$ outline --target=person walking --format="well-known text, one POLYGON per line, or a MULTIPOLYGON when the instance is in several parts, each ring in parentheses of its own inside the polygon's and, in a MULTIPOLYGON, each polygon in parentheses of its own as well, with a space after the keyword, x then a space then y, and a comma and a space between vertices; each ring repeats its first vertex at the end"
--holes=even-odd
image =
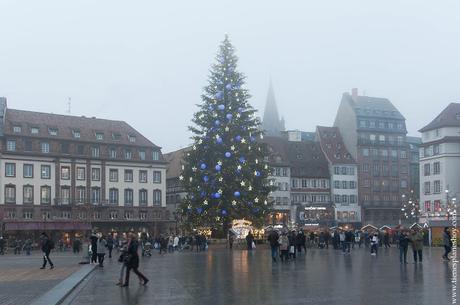
POLYGON ((251 231, 250 230, 246 237, 247 247, 248 250, 252 250, 253 248, 254 237, 251 231))
POLYGON ((23 247, 25 251, 27 256, 30 256, 31 255, 32 245, 32 241, 29 237, 25 242, 23 247))
POLYGON ((339 235, 341 250, 342 248, 342 253, 345 254, 346 250, 345 236, 345 232, 344 231, 340 231, 339 235))
POLYGON ((43 264, 41 268, 39 269, 45 269, 47 262, 50 266, 50 270, 54 268, 54 264, 52 262, 49 257, 51 250, 54 249, 54 243, 53 243, 45 232, 44 231, 41 235, 41 242, 42 246, 41 247, 43 254, 43 264))
POLYGON ((391 247, 390 244, 390 236, 388 230, 386 230, 384 234, 383 241, 383 245, 384 243, 385 248, 389 248, 391 247))
POLYGON ((5 246, 6 242, 4 238, 2 237, 4 236, 0 236, 0 255, 4 255, 5 253, 5 246))
POLYGON ((354 235, 352 231, 350 230, 349 230, 345 233, 345 237, 346 253, 349 254, 350 254, 351 249, 351 245, 352 245, 354 239, 354 235))
POLYGON ((115 244, 112 233, 109 233, 108 237, 107 238, 107 246, 108 252, 109 256, 108 254, 109 259, 112 258, 112 253, 114 246, 114 242, 115 244))
POLYGON ((413 252, 414 262, 415 263, 419 262, 422 263, 422 259, 423 241, 423 236, 419 230, 415 228, 412 232, 412 234, 409 239, 410 240, 413 252))
POLYGON ((138 270, 139 266, 139 260, 138 249, 139 245, 138 241, 135 237, 135 233, 131 232, 129 238, 127 249, 127 257, 126 268, 125 283, 121 287, 128 287, 129 285, 130 271, 132 270, 138 276, 140 281, 141 281, 141 285, 145 285, 150 281, 138 270))
POLYGON ((300 255, 302 251, 302 247, 304 250, 306 255, 306 239, 305 235, 301 229, 296 236, 296 241, 297 251, 299 255, 300 255))
POLYGON ((278 263, 276 259, 278 255, 279 241, 279 235, 277 231, 276 230, 272 230, 267 238, 270 244, 272 260, 274 263, 278 263))
POLYGON ((399 237, 398 246, 399 244, 400 262, 402 264, 407 264, 407 252, 408 248, 409 240, 405 232, 400 232, 399 237))
POLYGON ((451 239, 451 235, 448 227, 446 227, 444 228, 443 237, 443 244, 445 251, 444 256, 443 254, 442 258, 448 261, 450 261, 449 256, 448 258, 450 251, 451 253, 453 244, 451 239))
POLYGON ((94 232, 93 231, 91 237, 90 235, 91 253, 91 263, 96 264, 97 262, 97 243, 98 237, 96 233, 94 232))
POLYGON ((376 256, 378 252, 379 242, 378 234, 376 231, 371 237, 370 245, 371 247, 371 255, 376 256))
POLYGON ((282 262, 287 261, 288 261, 289 257, 288 252, 289 245, 289 241, 286 233, 284 231, 279 239, 279 246, 281 253, 280 257, 282 262))
POLYGON ((98 234, 97 247, 97 255, 99 266, 100 267, 102 268, 106 252, 107 245, 107 241, 103 238, 102 232, 98 234))
POLYGON ((179 238, 176 234, 176 236, 174 236, 173 243, 173 249, 174 251, 178 251, 179 249, 179 238))
POLYGON ((232 250, 233 248, 234 238, 234 234, 230 232, 229 235, 228 239, 229 245, 229 249, 232 250))

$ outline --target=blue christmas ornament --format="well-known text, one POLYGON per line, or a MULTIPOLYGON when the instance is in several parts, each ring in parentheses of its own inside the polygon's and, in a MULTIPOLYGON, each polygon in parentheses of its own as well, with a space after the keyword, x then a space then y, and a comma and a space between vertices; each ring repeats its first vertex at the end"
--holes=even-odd
POLYGON ((210 105, 209 108, 210 112, 211 111, 214 109, 212 105, 210 105))
POLYGON ((245 163, 245 158, 244 157, 240 157, 239 160, 240 163, 245 163))
POLYGON ((203 212, 203 208, 199 207, 197 208, 196 209, 197 213, 200 214, 203 212))
POLYGON ((227 84, 225 88, 228 90, 231 90, 232 89, 232 85, 231 84, 227 84))
POLYGON ((215 168, 216 171, 220 171, 221 170, 221 166, 220 165, 216 165, 215 168))
POLYGON ((226 118, 229 120, 231 120, 233 117, 234 116, 230 113, 226 115, 226 118))
POLYGON ((226 107, 222 104, 218 105, 218 107, 219 110, 224 110, 225 108, 226 107))
POLYGON ((260 176, 260 172, 258 171, 256 171, 255 174, 255 176, 259 177, 260 176))
POLYGON ((218 144, 222 144, 223 140, 223 139, 219 137, 219 138, 216 139, 216 143, 218 144))
POLYGON ((219 193, 215 193, 214 196, 215 199, 219 199, 221 196, 221 194, 219 193))
POLYGON ((223 93, 224 92, 220 91, 216 93, 215 97, 217 100, 221 100, 223 97, 223 93))
POLYGON ((234 194, 235 197, 240 197, 240 192, 239 191, 235 191, 234 194))
POLYGON ((209 177, 208 176, 204 176, 203 179, 204 182, 208 182, 209 181, 209 177))
POLYGON ((239 142, 239 140, 240 142, 242 137, 239 135, 238 134, 235 138, 235 140, 239 142))
POLYGON ((250 139, 251 142, 255 142, 256 138, 255 140, 255 137, 251 136, 250 139))
POLYGON ((243 112, 244 109, 241 107, 239 107, 238 110, 239 113, 243 112))
POLYGON ((215 120, 214 124, 217 126, 219 126, 220 125, 220 121, 219 120, 215 120))
POLYGON ((224 209, 221 210, 222 215, 227 215, 227 211, 224 209))
POLYGON ((205 170, 207 166, 206 165, 205 163, 202 163, 200 166, 201 169, 204 170, 205 170))
POLYGON ((230 152, 226 152, 225 155, 225 157, 230 158, 231 157, 231 153, 230 152))

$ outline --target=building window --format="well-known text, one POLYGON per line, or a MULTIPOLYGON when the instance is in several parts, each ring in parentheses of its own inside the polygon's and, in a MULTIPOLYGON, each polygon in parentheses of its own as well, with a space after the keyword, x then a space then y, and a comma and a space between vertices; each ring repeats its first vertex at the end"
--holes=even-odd
POLYGON ((441 192, 441 184, 440 180, 435 180, 434 183, 434 188, 433 193, 436 194, 440 194, 441 192))
POLYGON ((57 128, 48 128, 49 135, 53 136, 57 136, 58 130, 57 128))
POLYGON ((403 179, 402 179, 400 184, 401 188, 407 188, 408 185, 407 180, 403 179))
POLYGON ((80 130, 75 129, 72 131, 74 138, 79 138, 81 137, 80 130))
POLYGON ((365 120, 361 120, 359 121, 359 125, 361 128, 365 128, 366 126, 366 121, 365 120))
POLYGON ((139 159, 141 160, 145 160, 146 158, 146 154, 144 150, 139 150, 139 159))
POLYGON ((7 140, 7 144, 6 142, 7 146, 6 144, 7 151, 16 151, 16 141, 14 140, 7 140))
POLYGON ((125 159, 127 160, 131 160, 132 158, 132 151, 128 149, 126 149, 125 152, 125 159))
POLYGON ((100 168, 93 168, 92 167, 91 172, 92 181, 100 181, 100 168))
POLYGON ((134 143, 136 141, 136 137, 133 135, 128 135, 128 138, 129 142, 134 143))
POLYGON ((61 153, 65 154, 69 154, 69 143, 60 143, 60 147, 61 153))
POLYGON ((70 187, 68 186, 61 186, 60 204, 66 204, 66 205, 70 203, 70 187))
POLYGON ((94 158, 99 158, 100 156, 100 148, 97 146, 92 146, 91 149, 91 157, 94 158))
POLYGON ((440 162, 434 162, 433 165, 433 174, 435 175, 439 175, 440 173, 440 162))
POLYGON ((85 150, 84 145, 79 144, 78 146, 77 144, 77 154, 82 155, 86 154, 85 153, 85 150))
POLYGON ((124 214, 124 218, 127 219, 131 219, 135 218, 133 216, 133 212, 131 211, 125 211, 124 214))
POLYGON ((161 183, 161 171, 154 171, 153 174, 153 182, 156 183, 161 183))
POLYGON ((427 201, 425 201, 424 206, 425 206, 425 210, 426 212, 430 212, 431 210, 431 201, 429 200, 427 201))
POLYGON ((110 148, 109 151, 109 157, 113 159, 117 158, 117 152, 115 148, 110 148))
POLYGON ((49 186, 41 186, 40 191, 40 195, 41 199, 40 200, 41 204, 50 204, 51 200, 51 187, 49 186))
POLYGON ((160 159, 160 155, 159 151, 153 151, 152 155, 152 159, 155 161, 158 161, 160 159))
POLYGON ((66 166, 62 166, 64 167, 61 167, 61 179, 64 180, 69 180, 70 178, 70 167, 66 166))
POLYGON ((342 189, 347 189, 348 188, 347 185, 347 181, 342 181, 342 189))
POLYGON ((86 188, 82 186, 78 186, 77 188, 76 186, 76 202, 79 203, 85 203, 86 199, 86 188))
POLYGON ((31 134, 38 134, 39 132, 39 128, 37 127, 32 127, 30 130, 31 134))
POLYGON ((402 159, 406 159, 407 157, 407 152, 405 150, 401 150, 400 153, 400 158, 402 159))
POLYGON ((44 179, 50 179, 51 177, 51 166, 49 165, 41 165, 41 178, 44 179))
POLYGON ((18 125, 14 126, 13 127, 13 132, 16 133, 21 133, 21 126, 16 126, 18 125))
POLYGON ((28 139, 24 139, 23 141, 24 151, 28 151, 28 152, 32 151, 32 141, 28 139))
POLYGON ((121 138, 121 134, 117 133, 112 133, 112 139, 116 141, 119 141, 121 138))
POLYGON ((23 167, 23 177, 26 178, 33 178, 33 164, 24 164, 23 167))
POLYGON ((104 138, 104 134, 101 132, 96 132, 95 134, 96 140, 103 140, 104 138))
POLYGON ((288 169, 286 168, 282 168, 282 176, 284 177, 288 176, 288 169))
POLYGON ((148 200, 148 191, 144 189, 140 189, 142 190, 139 190, 139 205, 142 206, 147 206, 148 200))
POLYGON ((101 219, 101 212, 97 211, 94 211, 92 217, 93 215, 93 219, 101 219))
POLYGON ((112 204, 118 204, 119 196, 119 192, 117 188, 110 188, 109 191, 109 203, 112 204))
POLYGON ((112 182, 118 182, 118 169, 110 169, 109 172, 109 181, 112 182))
POLYGON ((23 203, 26 204, 33 204, 33 195, 34 191, 33 190, 33 186, 31 185, 27 185, 23 186, 23 203))
POLYGON ((139 182, 142 183, 147 183, 147 179, 148 179, 147 171, 145 170, 140 170, 139 173, 139 182))
POLYGON ((41 152, 44 153, 49 153, 50 151, 49 143, 47 142, 42 142, 41 145, 41 152))
POLYGON ((109 215, 110 219, 117 219, 118 217, 118 212, 116 211, 111 211, 109 215))
POLYGON ((430 182, 428 181, 429 182, 425 182, 424 185, 424 194, 430 194, 431 192, 430 186, 430 182))
POLYGON ((143 211, 139 212, 139 218, 142 220, 146 220, 147 218, 147 212, 143 211))
POLYGON ((362 155, 366 157, 370 156, 369 155, 369 149, 367 148, 363 148, 362 151, 362 155))
POLYGON ((131 189, 125 189, 124 192, 124 201, 125 205, 132 206, 133 204, 133 190, 131 189))
POLYGON ((86 178, 86 168, 84 167, 77 167, 76 172, 77 176, 76 174, 76 179, 79 180, 85 180, 86 178))
POLYGON ((340 189, 340 181, 336 181, 338 180, 334 181, 334 188, 336 189, 340 189))
POLYGON ((15 177, 16 175, 16 164, 14 163, 5 163, 5 176, 8 177, 15 177))
POLYGON ((153 204, 156 205, 161 205, 162 200, 161 197, 162 197, 161 190, 154 190, 153 193, 153 204))
POLYGON ((101 197, 101 192, 99 187, 92 187, 91 190, 91 202, 92 204, 96 204, 100 203, 101 197))
POLYGON ((23 211, 23 219, 29 219, 27 220, 33 219, 33 211, 23 211))
POLYGON ((9 203, 12 204, 16 203, 16 186, 11 184, 9 184, 5 186, 5 203, 9 203))
POLYGON ((127 170, 127 168, 124 172, 124 181, 127 182, 133 182, 133 170, 127 170))
POLYGON ((428 163, 426 164, 424 164, 424 176, 429 176, 430 174, 430 164, 428 163))
POLYGON ((334 168, 334 173, 335 175, 339 175, 340 173, 340 167, 336 166, 334 168))

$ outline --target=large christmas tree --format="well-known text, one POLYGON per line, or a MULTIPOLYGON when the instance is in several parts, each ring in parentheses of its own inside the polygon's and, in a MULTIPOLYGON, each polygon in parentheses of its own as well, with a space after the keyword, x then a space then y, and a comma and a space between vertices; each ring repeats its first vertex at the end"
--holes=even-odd
POLYGON ((227 232, 232 220, 245 218, 257 225, 262 223, 269 209, 268 195, 272 188, 267 178, 270 170, 264 157, 267 156, 267 149, 260 139, 264 138, 260 126, 260 122, 255 115, 255 110, 247 103, 250 96, 247 89, 243 88, 245 76, 237 70, 237 58, 234 52, 234 48, 226 36, 220 47, 216 58, 217 62, 211 68, 208 85, 204 89, 203 102, 191 121, 195 124, 189 128, 193 134, 193 145, 186 155, 182 173, 179 178, 183 181, 187 195, 181 207, 184 222, 191 228, 208 227, 227 232))

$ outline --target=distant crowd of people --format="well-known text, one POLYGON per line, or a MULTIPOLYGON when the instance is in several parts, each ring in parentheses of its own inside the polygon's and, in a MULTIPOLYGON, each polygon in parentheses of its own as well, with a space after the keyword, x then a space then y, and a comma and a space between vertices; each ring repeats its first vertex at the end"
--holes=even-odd
MULTIPOLYGON (((369 248, 371 256, 377 256, 380 247, 391 248, 391 237, 389 232, 376 230, 372 231, 363 231, 341 230, 334 230, 332 234, 328 232, 320 232, 318 235, 311 231, 308 239, 303 231, 280 231, 274 230, 269 233, 267 239, 271 248, 272 261, 276 264, 278 256, 283 261, 294 259, 303 252, 306 253, 307 249, 307 242, 311 248, 314 244, 319 248, 329 248, 329 244, 332 243, 334 249, 339 250, 345 255, 349 255, 352 249, 356 246, 360 248, 364 243, 364 247, 369 248)), ((396 245, 399 249, 400 263, 407 264, 407 253, 410 244, 412 250, 414 262, 423 262, 423 252, 424 238, 423 234, 419 228, 415 227, 412 229, 404 229, 395 233, 393 237, 396 245)), ((449 254, 452 250, 451 232, 447 226, 443 233, 443 244, 445 251, 442 257, 445 260, 449 261, 449 254)), ((248 243, 248 250, 252 249, 248 243)))

